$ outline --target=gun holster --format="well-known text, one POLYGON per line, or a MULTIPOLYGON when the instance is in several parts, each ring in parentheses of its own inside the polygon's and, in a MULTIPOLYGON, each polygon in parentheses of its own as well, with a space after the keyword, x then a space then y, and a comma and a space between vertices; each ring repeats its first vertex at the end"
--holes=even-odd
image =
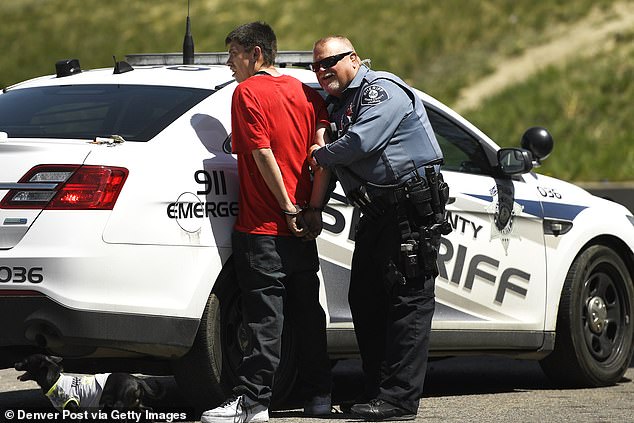
POLYGON ((397 189, 399 225, 401 229, 401 251, 400 270, 408 277, 416 277, 422 273, 430 278, 438 275, 437 259, 441 236, 449 234, 452 228, 446 217, 445 206, 449 198, 449 187, 444 181, 442 175, 436 172, 433 166, 425 166, 425 179, 418 176, 407 181, 402 188, 397 189), (415 245, 416 261, 412 255, 412 250, 415 245))
POLYGON ((347 196, 353 206, 358 207, 363 214, 373 219, 376 219, 381 216, 384 212, 384 210, 371 200, 367 193, 367 189, 363 184, 356 189, 351 192, 347 193, 347 196))

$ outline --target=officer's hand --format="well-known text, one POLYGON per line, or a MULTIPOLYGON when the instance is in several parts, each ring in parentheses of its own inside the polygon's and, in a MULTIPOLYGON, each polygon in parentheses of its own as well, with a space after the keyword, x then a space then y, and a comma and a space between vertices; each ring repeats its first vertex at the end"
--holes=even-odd
POLYGON ((294 215, 290 215, 286 214, 285 217, 287 225, 292 234, 297 237, 304 237, 308 232, 307 226, 303 218, 302 213, 294 215))
POLYGON ((311 168, 315 169, 320 168, 320 166, 317 162, 313 155, 313 152, 320 148, 322 148, 317 144, 313 144, 309 149, 307 157, 307 160, 311 168))
POLYGON ((309 240, 313 240, 317 238, 321 232, 323 228, 323 223, 322 219, 321 210, 317 209, 310 208, 303 211, 302 213, 303 219, 306 225, 307 233, 303 239, 309 240))

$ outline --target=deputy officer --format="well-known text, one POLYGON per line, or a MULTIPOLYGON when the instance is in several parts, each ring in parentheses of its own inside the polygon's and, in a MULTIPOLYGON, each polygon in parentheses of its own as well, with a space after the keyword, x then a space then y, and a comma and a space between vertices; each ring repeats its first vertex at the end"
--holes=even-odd
POLYGON ((317 41, 314 46, 312 67, 321 86, 327 91, 331 104, 331 142, 323 147, 313 146, 309 152, 311 164, 333 169, 350 201, 361 209, 362 216, 356 232, 349 295, 349 302, 361 355, 365 379, 364 400, 350 407, 353 413, 368 420, 415 419, 425 377, 431 321, 435 306, 434 279, 437 274, 436 255, 441 234, 450 230, 444 216, 444 206, 448 196, 448 189, 438 172, 443 156, 422 103, 410 87, 392 73, 371 71, 360 59, 350 41, 346 37, 330 36, 317 41))

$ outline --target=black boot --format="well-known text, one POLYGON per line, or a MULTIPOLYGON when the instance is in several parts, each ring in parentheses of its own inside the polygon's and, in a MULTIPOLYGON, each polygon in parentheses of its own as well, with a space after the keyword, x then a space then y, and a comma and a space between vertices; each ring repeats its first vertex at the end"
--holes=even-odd
POLYGON ((374 399, 369 402, 362 404, 355 404, 351 409, 352 413, 368 421, 383 421, 406 420, 414 420, 417 414, 408 410, 389 403, 380 399, 374 399))

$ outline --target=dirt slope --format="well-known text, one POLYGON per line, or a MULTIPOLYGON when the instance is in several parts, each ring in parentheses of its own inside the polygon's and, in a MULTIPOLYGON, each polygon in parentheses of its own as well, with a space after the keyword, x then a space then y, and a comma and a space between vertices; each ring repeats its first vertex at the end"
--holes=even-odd
POLYGON ((493 73, 461 91, 458 101, 452 107, 460 112, 475 108, 486 98, 499 92, 511 85, 519 83, 546 67, 565 63, 568 58, 582 54, 592 54, 608 46, 614 35, 620 32, 634 30, 634 2, 624 2, 615 4, 611 10, 602 12, 595 10, 584 19, 557 33, 559 34, 547 43, 527 49, 522 55, 512 58, 504 58, 500 60, 493 73))

